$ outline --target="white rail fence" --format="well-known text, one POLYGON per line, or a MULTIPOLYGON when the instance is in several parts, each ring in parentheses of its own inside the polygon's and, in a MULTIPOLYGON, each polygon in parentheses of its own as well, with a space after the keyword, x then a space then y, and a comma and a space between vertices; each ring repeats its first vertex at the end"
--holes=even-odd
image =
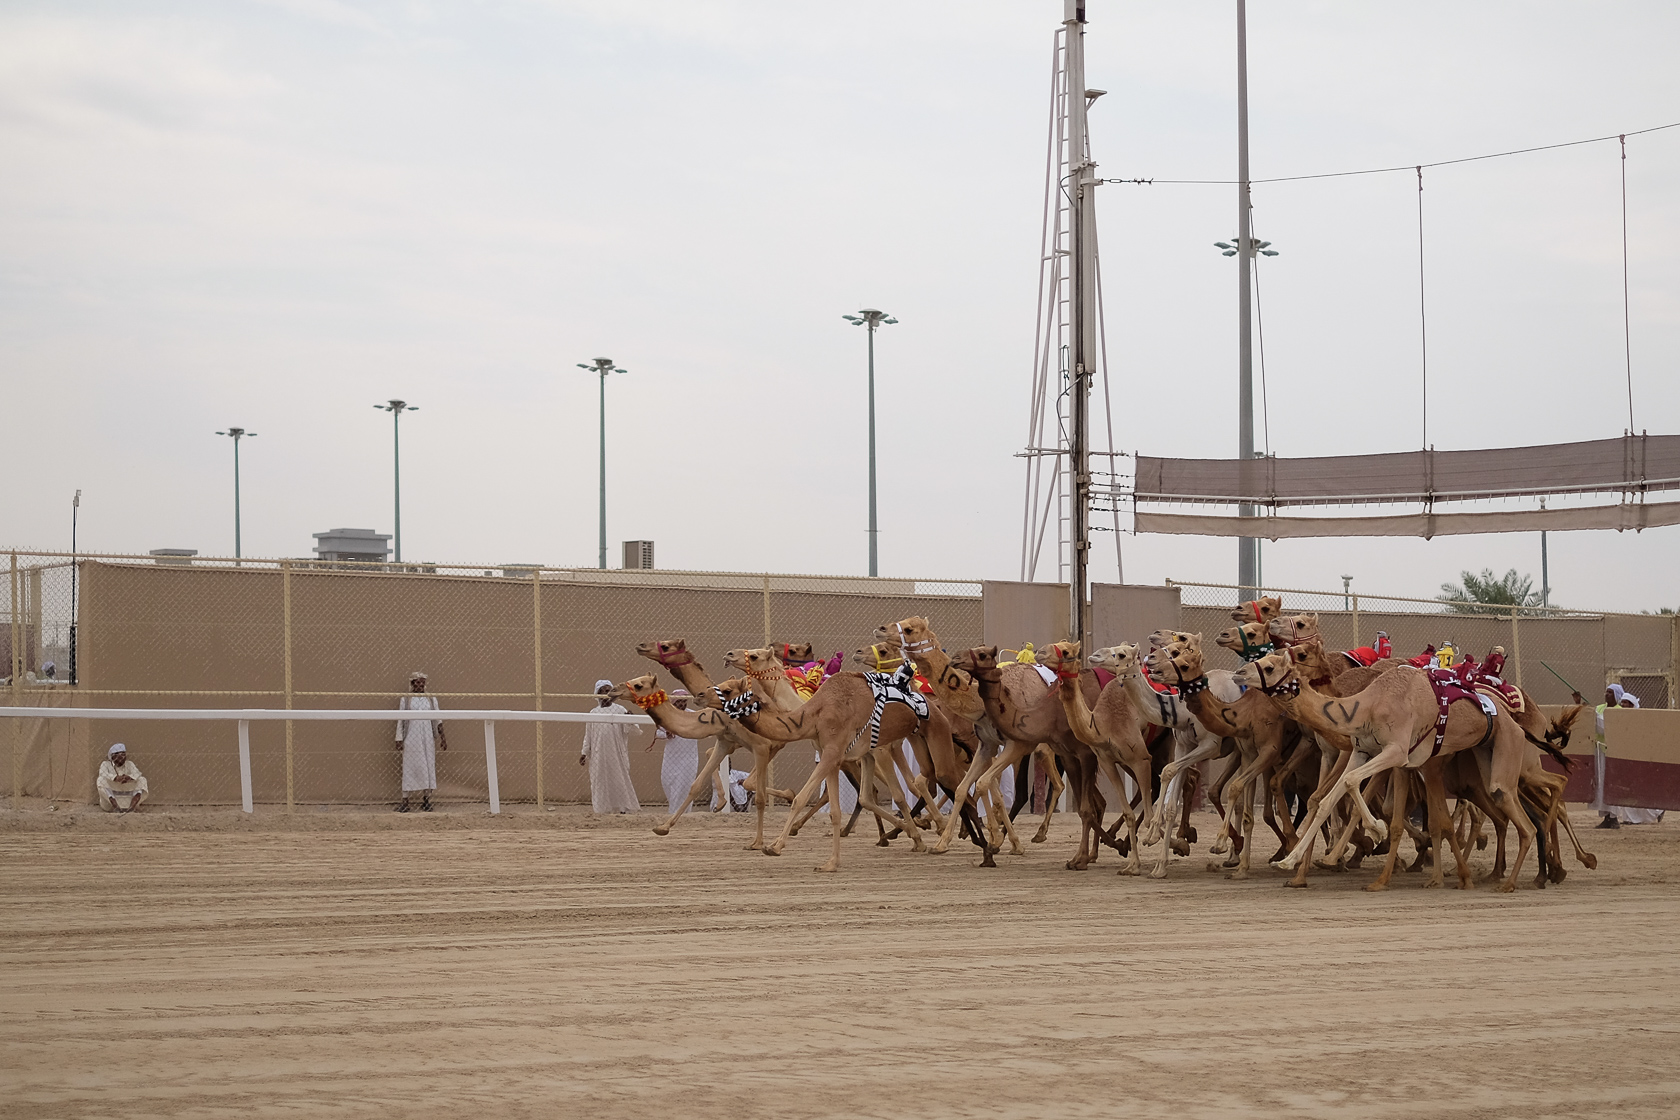
MULTIPOLYGON (((0 719, 108 719, 229 721, 237 723, 237 753, 240 770, 242 809, 244 813, 254 813, 249 735, 249 724, 254 721, 338 720, 390 722, 407 714, 386 709, 234 709, 78 708, 0 707, 0 719)), ((449 721, 481 720, 484 724, 490 810, 493 815, 501 813, 494 727, 498 721, 651 725, 652 718, 640 714, 557 712, 523 710, 451 710, 437 713, 439 720, 446 714, 449 721)), ((417 711, 407 718, 421 715, 417 711)))

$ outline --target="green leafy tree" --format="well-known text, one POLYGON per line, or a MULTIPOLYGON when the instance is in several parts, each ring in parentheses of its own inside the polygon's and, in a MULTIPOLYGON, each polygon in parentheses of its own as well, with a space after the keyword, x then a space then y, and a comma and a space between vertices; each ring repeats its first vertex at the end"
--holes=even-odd
POLYGON ((1460 613, 1481 614, 1498 614, 1500 606, 1538 606, 1541 601, 1540 593, 1532 590, 1532 576, 1520 576, 1515 569, 1508 570, 1503 577, 1496 576, 1491 568, 1484 568, 1480 575, 1467 570, 1461 572, 1462 584, 1443 583, 1438 599, 1452 604, 1452 609, 1460 613))

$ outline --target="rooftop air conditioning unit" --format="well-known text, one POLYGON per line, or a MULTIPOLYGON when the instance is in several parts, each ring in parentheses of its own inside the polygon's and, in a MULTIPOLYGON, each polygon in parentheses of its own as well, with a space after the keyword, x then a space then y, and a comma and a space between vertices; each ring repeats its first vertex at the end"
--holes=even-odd
POLYGON ((654 542, 649 540, 622 541, 623 555, 622 569, 630 570, 650 570, 654 568, 654 542))

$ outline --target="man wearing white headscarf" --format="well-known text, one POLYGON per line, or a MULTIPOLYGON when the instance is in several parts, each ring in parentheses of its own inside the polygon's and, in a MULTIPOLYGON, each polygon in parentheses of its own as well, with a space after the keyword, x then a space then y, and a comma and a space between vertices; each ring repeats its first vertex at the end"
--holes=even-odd
MULTIPOLYGON (((1639 709, 1640 699, 1619 684, 1610 684, 1606 690, 1606 703, 1597 707, 1595 723, 1595 762, 1599 791, 1603 788, 1605 757, 1604 712, 1607 707, 1639 709)), ((1597 828, 1617 829, 1626 824, 1631 825, 1661 823, 1664 815, 1664 810, 1603 804, 1601 792, 1599 803, 1594 806, 1604 814, 1597 828)))
POLYGON ((107 760, 101 763, 96 781, 99 807, 106 812, 131 812, 138 809, 149 793, 148 783, 132 760, 128 758, 125 745, 118 742, 109 748, 107 760))
MULTIPOLYGON (((420 793, 422 798, 421 811, 433 811, 430 795, 437 787, 435 750, 448 750, 442 722, 428 719, 416 720, 398 720, 396 727, 395 745, 402 753, 402 800, 396 811, 405 813, 410 811, 410 793, 420 793)), ((439 707, 437 699, 425 694, 428 679, 426 673, 417 671, 410 675, 411 693, 400 698, 399 709, 406 711, 436 711, 439 707)))
MULTIPOLYGON (((698 740, 670 735, 662 725, 655 730, 655 739, 663 743, 661 766, 661 783, 668 800, 668 811, 675 815, 692 786, 698 774, 699 761, 698 740)), ((680 709, 686 708, 690 693, 678 687, 670 693, 671 703, 680 709)), ((655 743, 651 739, 645 750, 651 753, 655 743)))
MULTIPOLYGON (((628 741, 633 725, 621 723, 592 723, 586 725, 579 763, 588 767, 593 812, 598 814, 640 812, 640 807, 630 775, 628 741)), ((610 693, 613 684, 605 679, 596 681, 595 692, 598 699, 597 714, 628 714, 625 708, 613 702, 610 693)))

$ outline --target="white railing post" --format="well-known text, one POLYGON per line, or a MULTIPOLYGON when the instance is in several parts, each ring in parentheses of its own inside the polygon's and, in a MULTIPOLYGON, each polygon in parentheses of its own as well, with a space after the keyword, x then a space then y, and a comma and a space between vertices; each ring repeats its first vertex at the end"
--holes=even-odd
POLYGON ((249 721, 241 719, 238 723, 238 748, 243 812, 248 814, 253 813, 252 785, 249 734, 249 721))
POLYGON ((495 740, 495 721, 486 719, 484 723, 484 734, 487 768, 490 810, 492 815, 498 815, 500 811, 499 788, 495 740))

